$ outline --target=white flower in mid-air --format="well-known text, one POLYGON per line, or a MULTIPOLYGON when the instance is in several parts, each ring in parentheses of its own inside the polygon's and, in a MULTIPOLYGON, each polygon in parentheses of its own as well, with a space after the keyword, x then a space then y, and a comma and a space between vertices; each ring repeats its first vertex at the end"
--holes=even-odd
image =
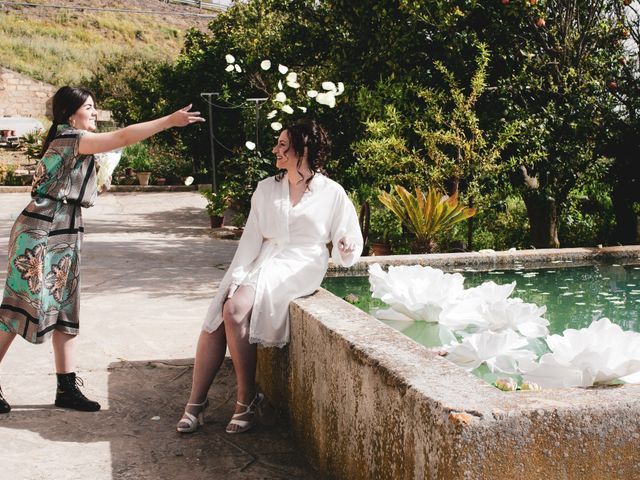
POLYGON ((250 150, 254 150, 256 148, 256 144, 254 142, 248 141, 245 144, 246 148, 250 150))
POLYGON ((278 102, 282 103, 286 102, 287 98, 285 93, 283 92, 278 92, 275 97, 275 100, 278 102))
POLYGON ((267 119, 271 119, 275 117, 277 114, 278 113, 277 110, 271 110, 267 115, 267 119))
POLYGON ((293 108, 289 105, 284 105, 281 110, 289 114, 293 114, 294 112, 293 108))
POLYGON ((273 130, 278 131, 282 129, 283 125, 279 122, 274 122, 270 124, 270 125, 273 130))
POLYGON ((318 91, 314 90, 309 90, 307 93, 307 95, 311 98, 316 98, 319 93, 318 91))
POLYGON ((301 106, 296 107, 301 110, 304 113, 308 112, 307 111, 307 107, 301 106))
POLYGON ((285 66, 281 64, 279 64, 278 67, 279 72, 284 75, 285 74, 288 72, 288 67, 285 66))
POLYGON ((184 179, 184 183, 186 186, 190 186, 194 181, 194 177, 190 176, 189 176, 184 179))
POLYGON ((335 107, 336 102, 335 101, 335 97, 333 93, 334 92, 320 92, 316 97, 316 101, 320 104, 328 106, 331 108, 335 107))
POLYGON ((322 88, 327 91, 337 92, 337 89, 336 84, 330 81, 325 81, 323 82, 322 83, 322 88))
POLYGON ((235 62, 235 58, 234 56, 230 54, 226 54, 225 58, 227 63, 232 64, 236 63, 235 62))
POLYGON ((260 66, 262 70, 269 70, 271 66, 271 64, 270 60, 266 59, 261 62, 260 66))
POLYGON ((236 71, 239 73, 243 71, 242 70, 241 67, 237 64, 234 65, 236 71))
POLYGON ((234 65, 231 64, 229 65, 225 68, 225 71, 230 72, 234 70, 234 65))

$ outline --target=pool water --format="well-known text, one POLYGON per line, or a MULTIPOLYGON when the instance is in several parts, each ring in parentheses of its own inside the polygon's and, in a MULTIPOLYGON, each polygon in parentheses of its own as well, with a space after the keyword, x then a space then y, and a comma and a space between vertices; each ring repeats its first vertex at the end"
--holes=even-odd
MULTIPOLYGON (((557 268, 504 270, 483 271, 457 270, 465 277, 464 288, 477 286, 486 281, 504 284, 516 281, 516 288, 510 298, 520 297, 526 302, 548 307, 545 317, 550 323, 549 327, 550 333, 560 334, 567 328, 577 329, 589 326, 593 320, 606 317, 626 330, 640 331, 640 265, 600 264, 581 267, 565 267, 566 263, 560 263, 557 268)), ((388 308, 381 300, 371 298, 368 277, 326 277, 322 286, 336 295, 343 298, 350 293, 359 299, 352 303, 361 309, 373 315, 377 309, 388 308)), ((401 330, 415 340, 428 346, 438 346, 437 339, 424 322, 402 322, 384 321, 389 325, 401 330)))

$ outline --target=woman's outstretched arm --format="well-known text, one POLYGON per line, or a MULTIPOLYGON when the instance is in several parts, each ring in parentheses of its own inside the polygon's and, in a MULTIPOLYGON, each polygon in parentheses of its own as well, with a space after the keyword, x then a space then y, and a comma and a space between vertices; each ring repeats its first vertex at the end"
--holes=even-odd
POLYGON ((183 127, 196 122, 204 122, 204 118, 200 117, 200 112, 190 111, 192 104, 169 115, 153 120, 132 125, 126 127, 112 132, 100 133, 92 133, 88 132, 81 137, 79 145, 79 154, 92 154, 105 152, 130 145, 150 137, 164 130, 174 127, 183 127))

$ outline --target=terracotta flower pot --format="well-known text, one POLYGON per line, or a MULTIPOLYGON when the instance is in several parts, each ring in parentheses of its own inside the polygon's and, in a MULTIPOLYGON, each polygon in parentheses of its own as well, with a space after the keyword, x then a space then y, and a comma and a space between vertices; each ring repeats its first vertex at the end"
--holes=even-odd
POLYGON ((378 256, 391 255, 392 253, 391 244, 375 243, 370 244, 370 256, 378 256))
POLYGON ((224 216, 209 216, 210 220, 211 228, 221 228, 223 225, 224 216))
POLYGON ((136 175, 138 179, 139 185, 143 186, 147 186, 149 184, 150 172, 137 172, 136 175))

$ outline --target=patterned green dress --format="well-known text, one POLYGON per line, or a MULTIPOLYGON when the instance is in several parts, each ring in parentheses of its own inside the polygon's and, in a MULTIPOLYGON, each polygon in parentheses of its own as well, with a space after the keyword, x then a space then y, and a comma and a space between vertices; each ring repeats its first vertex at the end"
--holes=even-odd
POLYGON ((55 138, 38 164, 31 192, 32 200, 19 216, 12 229, 9 242, 9 261, 7 279, 0 311, 0 330, 17 333, 31 343, 43 343, 55 329, 74 336, 79 330, 80 254, 83 230, 81 207, 93 206, 97 193, 95 161, 93 155, 82 155, 78 153, 79 138, 86 132, 73 129, 66 125, 60 125, 55 138))

